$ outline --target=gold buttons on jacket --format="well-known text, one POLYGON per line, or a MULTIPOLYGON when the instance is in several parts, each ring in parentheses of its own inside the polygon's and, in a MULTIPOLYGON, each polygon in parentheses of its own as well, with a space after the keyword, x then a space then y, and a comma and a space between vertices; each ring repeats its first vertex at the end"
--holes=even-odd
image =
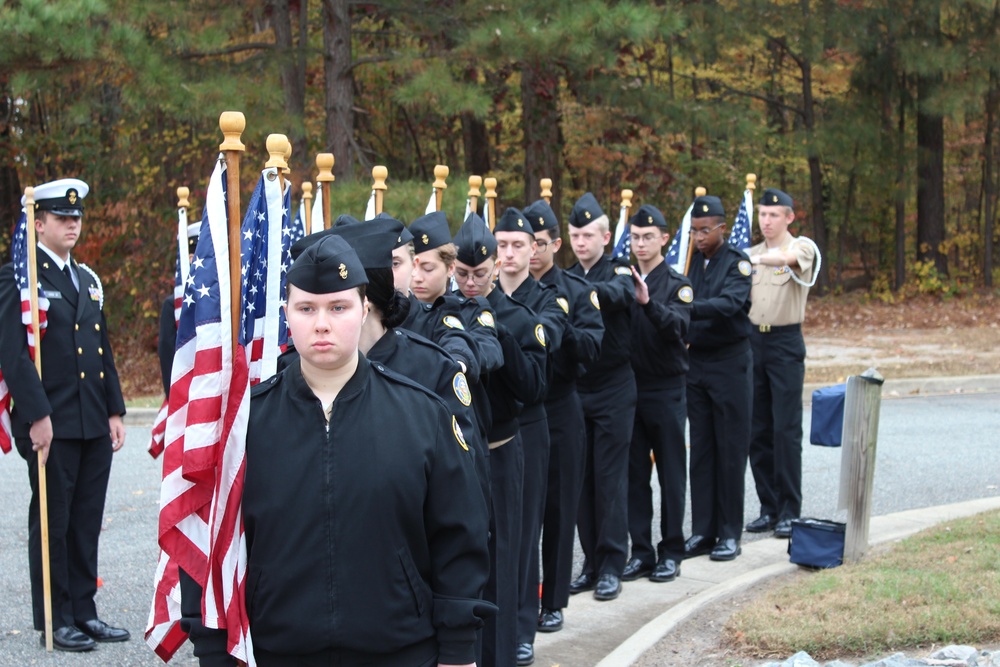
POLYGON ((78 355, 82 355, 83 354, 83 350, 82 348, 78 348, 78 355))
POLYGON ((101 347, 98 348, 98 353, 101 355, 103 355, 103 348, 101 347))
POLYGON ((78 331, 79 331, 79 324, 75 324, 75 330, 78 331))
POLYGON ((83 379, 85 378, 85 373, 83 372, 80 373, 80 378, 83 379))
POLYGON ((94 327, 96 331, 100 331, 100 324, 95 324, 94 327))
POLYGON ((103 379, 105 375, 103 371, 99 373, 99 377, 102 379, 103 379))

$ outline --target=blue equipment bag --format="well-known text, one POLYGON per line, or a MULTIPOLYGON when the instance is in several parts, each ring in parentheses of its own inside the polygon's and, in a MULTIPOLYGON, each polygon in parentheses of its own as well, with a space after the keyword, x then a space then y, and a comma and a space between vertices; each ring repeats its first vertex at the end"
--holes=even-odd
POLYGON ((812 404, 810 438, 811 444, 824 446, 839 447, 842 443, 842 437, 846 383, 815 390, 812 395, 812 404))
POLYGON ((815 568, 832 568, 842 564, 845 540, 846 524, 832 521, 808 518, 793 519, 791 523, 791 535, 788 546, 789 561, 803 566, 815 568))

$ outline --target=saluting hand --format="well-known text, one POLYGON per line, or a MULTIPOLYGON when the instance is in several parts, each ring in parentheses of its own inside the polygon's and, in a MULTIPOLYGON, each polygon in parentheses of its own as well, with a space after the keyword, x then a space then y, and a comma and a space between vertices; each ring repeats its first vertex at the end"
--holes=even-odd
POLYGON ((45 465, 48 457, 53 436, 53 429, 50 416, 47 416, 32 423, 29 431, 29 435, 32 445, 32 449, 41 454, 40 461, 41 465, 45 465))
POLYGON ((110 434, 112 443, 112 449, 116 452, 121 449, 125 441, 125 428, 122 419, 120 415, 114 415, 109 417, 110 434))
POLYGON ((649 302, 649 294, 648 287, 637 270, 635 266, 630 266, 634 281, 634 289, 636 301, 641 305, 644 305, 649 302))

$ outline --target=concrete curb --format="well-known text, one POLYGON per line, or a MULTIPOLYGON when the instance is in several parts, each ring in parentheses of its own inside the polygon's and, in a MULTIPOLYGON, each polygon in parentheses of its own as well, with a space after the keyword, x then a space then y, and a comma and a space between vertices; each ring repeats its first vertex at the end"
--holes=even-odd
MULTIPOLYGON (((736 594, 758 583, 795 571, 799 567, 787 561, 759 568, 709 588, 676 605, 646 624, 598 663, 598 667, 622 667, 635 664, 642 655, 657 644, 672 630, 708 605, 736 594)), ((869 542, 873 545, 899 540, 943 522, 992 510, 1000 509, 1000 496, 952 504, 906 511, 872 518, 870 527, 869 542)), ((755 542, 744 546, 744 551, 751 550, 759 544, 763 549, 767 542, 755 542)))

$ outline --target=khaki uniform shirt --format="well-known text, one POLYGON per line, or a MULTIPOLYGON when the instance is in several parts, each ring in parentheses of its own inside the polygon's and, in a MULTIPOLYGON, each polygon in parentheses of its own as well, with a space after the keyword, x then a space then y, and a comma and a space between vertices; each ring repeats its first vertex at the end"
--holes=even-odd
MULTIPOLYGON (((793 270, 787 266, 780 267, 757 264, 753 266, 752 278, 750 320, 754 326, 764 324, 775 326, 799 324, 804 320, 806 302, 809 288, 792 279, 793 270)), ((798 267, 793 271, 799 279, 807 283, 812 281, 815 258, 815 246, 806 239, 789 235, 785 242, 779 249, 784 252, 791 250, 797 257, 798 267)), ((769 253, 765 242, 751 247, 748 254, 752 257, 769 253)))

